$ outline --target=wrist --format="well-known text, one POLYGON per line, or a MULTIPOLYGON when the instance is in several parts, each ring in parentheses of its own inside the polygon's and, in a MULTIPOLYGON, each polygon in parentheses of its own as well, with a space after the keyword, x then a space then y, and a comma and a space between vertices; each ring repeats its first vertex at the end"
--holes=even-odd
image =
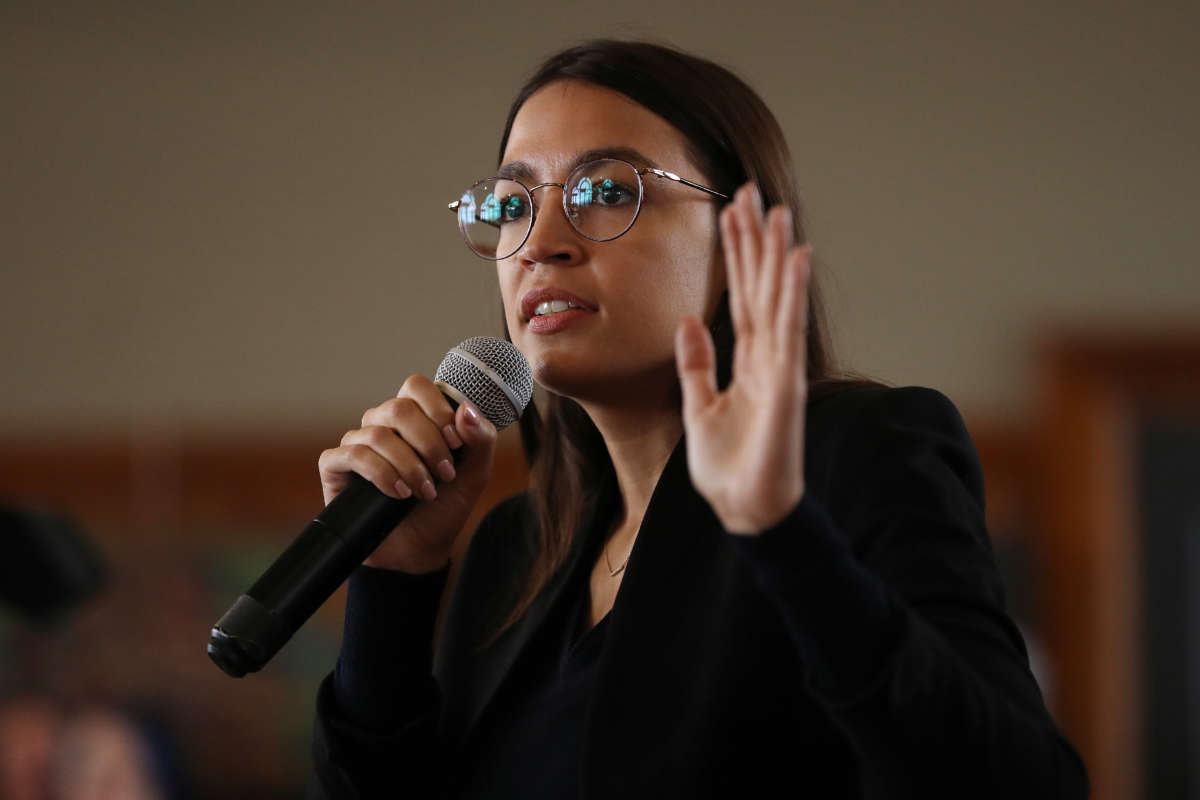
POLYGON ((763 499, 744 508, 729 510, 714 509, 725 530, 731 534, 743 536, 756 536, 774 527, 789 515, 803 500, 805 493, 803 481, 791 492, 767 499, 763 499))

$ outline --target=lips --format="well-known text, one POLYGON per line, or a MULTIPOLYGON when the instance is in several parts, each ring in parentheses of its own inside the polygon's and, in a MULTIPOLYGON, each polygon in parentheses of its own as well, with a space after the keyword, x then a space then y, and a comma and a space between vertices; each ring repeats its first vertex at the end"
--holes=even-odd
POLYGON ((536 308, 541 302, 557 300, 569 302, 577 307, 591 311, 596 311, 595 304, 563 289, 556 287, 540 287, 532 290, 525 294, 521 302, 521 311, 523 320, 527 322, 534 318, 536 308))

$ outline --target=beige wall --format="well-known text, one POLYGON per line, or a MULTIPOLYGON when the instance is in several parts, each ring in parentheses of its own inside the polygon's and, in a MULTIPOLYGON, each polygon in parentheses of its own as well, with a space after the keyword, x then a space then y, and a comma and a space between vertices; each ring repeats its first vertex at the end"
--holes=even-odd
POLYGON ((1140 4, 982 3, 892 4, 873 9, 841 2, 692 4, 616 0, 600 4, 377 4, 350 12, 291 2, 248 12, 241 3, 6 3, 0 11, 0 376, 0 430, 188 424, 336 424, 355 422, 362 408, 392 393, 407 372, 432 370, 448 346, 469 335, 500 330, 491 267, 466 253, 443 206, 461 186, 490 170, 510 94, 539 57, 575 39, 604 34, 660 36, 732 66, 760 90, 788 132, 808 206, 812 240, 832 269, 825 277, 839 355, 846 364, 894 382, 940 387, 968 413, 1012 418, 1031 407, 1030 344, 1041 330, 1060 322, 1141 327, 1195 319, 1200 311, 1200 266, 1195 255, 1200 165, 1196 3, 1147 10, 1140 4))

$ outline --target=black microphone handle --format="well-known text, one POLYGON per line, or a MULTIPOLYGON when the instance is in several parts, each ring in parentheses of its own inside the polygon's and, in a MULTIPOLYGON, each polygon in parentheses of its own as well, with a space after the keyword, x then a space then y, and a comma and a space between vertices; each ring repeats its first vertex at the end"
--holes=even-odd
MULTIPOLYGON (((403 500, 387 496, 361 476, 351 472, 347 486, 312 521, 248 591, 213 626, 207 650, 209 657, 226 673, 236 678, 260 670, 394 529, 418 501, 416 494, 403 500)), ((456 464, 460 452, 452 451, 456 464)))

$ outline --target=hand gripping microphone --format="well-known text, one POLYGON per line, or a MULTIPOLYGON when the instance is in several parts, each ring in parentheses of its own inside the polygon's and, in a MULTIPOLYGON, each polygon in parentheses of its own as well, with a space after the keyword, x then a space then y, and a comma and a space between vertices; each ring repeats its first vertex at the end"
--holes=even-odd
MULTIPOLYGON (((247 592, 243 593, 212 629, 206 652, 221 669, 235 678, 261 669, 401 521, 418 500, 415 495, 406 499, 390 498, 357 474, 351 474, 348 484, 303 531, 247 592)), ((499 430, 517 420, 532 397, 532 373, 524 356, 509 342, 489 337, 471 337, 450 351, 436 371, 435 382, 455 408, 467 399, 499 430)))

